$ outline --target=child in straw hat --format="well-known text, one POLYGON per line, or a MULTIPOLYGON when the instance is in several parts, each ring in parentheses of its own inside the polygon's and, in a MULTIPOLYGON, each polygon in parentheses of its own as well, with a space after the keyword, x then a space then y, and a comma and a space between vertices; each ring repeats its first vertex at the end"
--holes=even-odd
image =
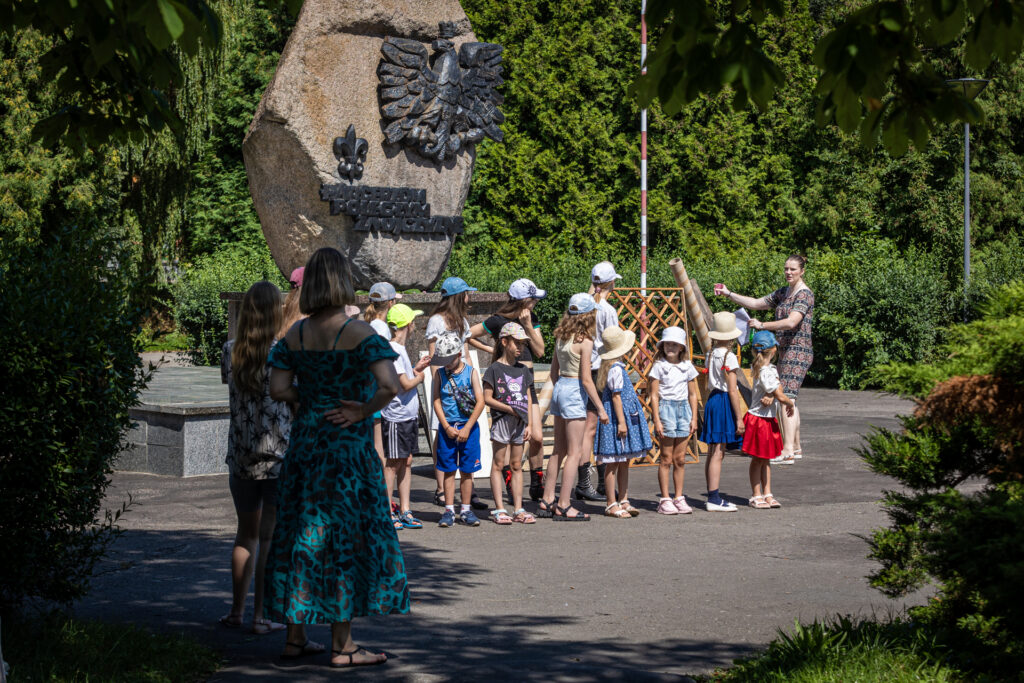
POLYGON ((709 334, 714 343, 706 361, 709 395, 705 405, 704 426, 700 440, 709 445, 709 453, 705 465, 708 494, 706 507, 707 511, 732 512, 737 510, 736 506, 722 497, 719 491, 720 474, 726 448, 737 449, 745 427, 738 417, 741 411, 735 373, 739 370, 739 362, 733 351, 736 339, 741 336, 741 331, 737 328, 734 314, 729 312, 714 313, 714 329, 709 334))
POLYGON ((649 428, 642 407, 621 358, 632 349, 635 339, 635 333, 616 327, 608 327, 602 333, 601 365, 596 384, 601 394, 603 408, 610 418, 609 423, 599 425, 595 448, 596 458, 599 464, 605 464, 605 485, 607 505, 604 515, 622 519, 638 516, 639 512, 628 501, 628 483, 629 461, 640 457, 652 447, 649 428))

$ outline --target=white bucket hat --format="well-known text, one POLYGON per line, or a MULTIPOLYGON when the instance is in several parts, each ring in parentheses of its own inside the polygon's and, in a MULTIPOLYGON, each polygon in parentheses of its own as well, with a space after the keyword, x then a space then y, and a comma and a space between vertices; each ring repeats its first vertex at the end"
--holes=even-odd
POLYGON ((709 337, 715 340, 733 340, 739 338, 742 333, 737 327, 735 314, 731 312, 719 312, 714 314, 714 329, 709 332, 709 337))
POLYGON ((608 327, 602 333, 602 351, 599 355, 602 360, 609 360, 621 357, 630 351, 634 344, 636 337, 635 333, 618 327, 608 327))
POLYGON ((657 343, 658 348, 665 342, 672 342, 680 344, 685 348, 688 346, 685 331, 681 328, 677 326, 671 326, 664 329, 661 338, 657 343))

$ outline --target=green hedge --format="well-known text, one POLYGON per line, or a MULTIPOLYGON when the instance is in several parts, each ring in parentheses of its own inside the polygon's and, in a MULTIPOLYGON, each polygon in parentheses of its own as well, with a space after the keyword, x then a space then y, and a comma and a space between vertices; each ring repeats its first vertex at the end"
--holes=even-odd
MULTIPOLYGON (((956 320, 962 312, 960 274, 947 275, 937 254, 912 247, 901 251, 892 241, 865 237, 851 242, 843 251, 826 248, 809 251, 806 281, 815 293, 814 347, 816 356, 808 381, 848 389, 863 388, 870 367, 886 362, 912 362, 930 359, 943 339, 942 328, 956 320)), ((589 260, 571 256, 539 254, 535 257, 497 263, 490 259, 478 261, 456 256, 450 262, 444 276, 458 275, 483 291, 504 291, 515 278, 528 277, 550 293, 536 308, 544 330, 549 335, 572 293, 586 290, 592 263, 600 258, 610 258, 623 276, 622 286, 639 287, 639 259, 606 253, 589 260)), ((711 295, 713 282, 723 282, 736 292, 760 297, 783 285, 782 268, 788 253, 761 248, 744 251, 731 258, 715 254, 681 253, 689 275, 697 280, 713 311, 735 309, 729 300, 711 295)), ((1024 258, 1020 243, 1013 240, 992 246, 978 254, 971 291, 984 292, 1012 277, 1014 265, 1024 258)), ((652 253, 648 263, 648 286, 655 287, 675 286, 668 263, 674 254, 652 253)), ((768 312, 757 315, 766 321, 772 317, 768 312)))
POLYGON ((266 279, 285 289, 286 282, 266 249, 259 251, 228 248, 198 259, 195 263, 185 266, 181 276, 173 286, 174 315, 180 330, 186 335, 189 341, 191 360, 198 365, 219 365, 221 345, 227 340, 228 322, 227 302, 220 299, 221 292, 244 292, 255 282, 266 279))

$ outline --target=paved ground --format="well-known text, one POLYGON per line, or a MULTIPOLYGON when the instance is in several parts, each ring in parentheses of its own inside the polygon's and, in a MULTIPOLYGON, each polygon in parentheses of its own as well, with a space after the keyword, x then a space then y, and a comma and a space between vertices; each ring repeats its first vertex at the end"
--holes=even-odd
MULTIPOLYGON (((429 503, 433 483, 423 476, 414 478, 414 508, 428 525, 423 530, 400 532, 412 583, 413 609, 411 615, 360 620, 355 634, 361 643, 386 650, 391 658, 386 666, 340 674, 325 668, 326 658, 300 667, 283 667, 276 658, 284 642, 281 633, 261 638, 217 626, 216 619, 229 608, 229 557, 235 522, 224 475, 185 479, 133 474, 116 474, 108 497, 114 506, 130 494, 135 502, 123 523, 125 529, 91 594, 76 607, 80 615, 187 633, 224 651, 226 665, 212 680, 326 680, 332 676, 401 680, 676 680, 684 674, 708 672, 758 648, 794 622, 837 613, 882 614, 904 607, 868 587, 864 577, 874 568, 861 537, 886 521, 876 502, 890 482, 867 471, 853 450, 870 425, 894 426, 893 416, 909 407, 895 398, 871 394, 806 388, 801 392, 806 458, 789 468, 776 467, 775 493, 784 503, 782 510, 709 513, 700 508, 691 516, 656 516, 656 469, 642 468, 631 471, 632 500, 646 511, 630 521, 599 518, 583 525, 540 521, 532 526, 437 529, 439 510, 429 503)), ((745 458, 726 459, 722 490, 739 504, 749 495, 745 458)), ((693 501, 704 488, 702 467, 689 466, 686 489, 693 501)), ((314 627, 311 634, 326 643, 327 627, 314 627)))

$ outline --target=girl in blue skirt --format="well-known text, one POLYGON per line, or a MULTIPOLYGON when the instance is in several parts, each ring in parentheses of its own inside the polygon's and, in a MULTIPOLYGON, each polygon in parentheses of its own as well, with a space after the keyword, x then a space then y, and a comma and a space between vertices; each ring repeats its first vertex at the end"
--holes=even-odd
POLYGON ((735 340, 742 334, 736 326, 735 315, 729 312, 714 313, 714 330, 708 334, 714 340, 713 347, 706 360, 709 395, 705 405, 704 424, 700 440, 709 445, 709 453, 705 465, 705 471, 708 491, 706 509, 710 511, 731 512, 738 510, 736 506, 721 497, 719 486, 722 465, 726 448, 734 449, 739 447, 744 428, 743 422, 739 418, 741 407, 735 374, 739 369, 739 362, 733 351, 735 340))

